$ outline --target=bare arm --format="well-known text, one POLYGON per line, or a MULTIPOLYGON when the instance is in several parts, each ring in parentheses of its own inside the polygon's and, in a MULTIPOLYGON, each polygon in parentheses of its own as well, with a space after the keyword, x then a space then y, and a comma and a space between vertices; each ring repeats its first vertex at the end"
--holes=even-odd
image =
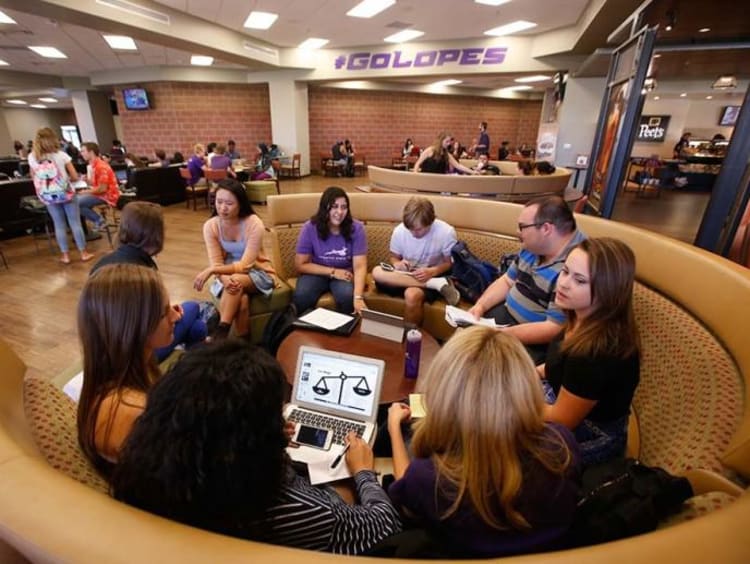
POLYGON ((410 416, 410 408, 406 405, 402 403, 393 403, 389 409, 388 416, 388 431, 390 436, 392 448, 392 461, 395 479, 401 479, 404 475, 409 465, 410 461, 401 428, 402 422, 408 420, 410 416))
POLYGON ((68 173, 70 181, 74 182, 78 181, 79 178, 78 173, 74 166, 72 162, 67 162, 65 166, 66 170, 68 173))
POLYGON ((421 166, 424 161, 425 160, 433 155, 433 151, 432 147, 428 147, 430 148, 425 149, 419 157, 414 166, 413 171, 417 173, 421 172, 421 166))
POLYGON ((475 175, 477 172, 461 164, 449 153, 448 157, 450 165, 455 169, 459 170, 467 174, 475 175))
POLYGON ((506 273, 488 287, 476 303, 469 311, 473 315, 478 319, 487 311, 496 305, 504 301, 508 293, 514 282, 510 279, 506 273))
POLYGON ((564 387, 561 387, 556 401, 554 405, 546 405, 544 408, 544 419, 547 421, 556 422, 561 424, 572 430, 577 427, 596 405, 598 401, 586 399, 568 392, 564 387))
POLYGON ((367 255, 355 255, 353 258, 353 267, 354 297, 354 311, 358 313, 366 306, 364 299, 361 298, 364 292, 367 272, 367 255), (360 295, 360 299, 356 297, 360 295))
POLYGON ((524 344, 541 344, 551 342, 562 330, 562 326, 549 320, 538 322, 522 323, 508 327, 502 329, 503 331, 516 337, 524 344))

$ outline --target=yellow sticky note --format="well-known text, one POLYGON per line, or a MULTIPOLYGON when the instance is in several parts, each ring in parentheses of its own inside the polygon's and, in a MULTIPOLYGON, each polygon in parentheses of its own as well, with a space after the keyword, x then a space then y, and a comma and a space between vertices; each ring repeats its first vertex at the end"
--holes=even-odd
POLYGON ((423 402, 423 395, 421 394, 413 393, 409 395, 409 401, 411 413, 411 418, 420 418, 425 417, 426 413, 423 402))

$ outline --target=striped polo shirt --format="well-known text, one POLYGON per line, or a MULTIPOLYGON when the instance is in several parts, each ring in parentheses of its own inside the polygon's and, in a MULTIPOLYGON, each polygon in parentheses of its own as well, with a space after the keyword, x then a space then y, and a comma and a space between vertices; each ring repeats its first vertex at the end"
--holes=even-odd
POLYGON ((519 323, 539 322, 549 320, 562 325, 565 320, 565 314, 554 302, 554 295, 557 279, 569 252, 587 237, 580 230, 576 230, 570 241, 554 259, 546 264, 540 265, 539 256, 524 249, 519 253, 517 261, 511 265, 507 273, 513 284, 506 297, 506 307, 514 319, 519 323))

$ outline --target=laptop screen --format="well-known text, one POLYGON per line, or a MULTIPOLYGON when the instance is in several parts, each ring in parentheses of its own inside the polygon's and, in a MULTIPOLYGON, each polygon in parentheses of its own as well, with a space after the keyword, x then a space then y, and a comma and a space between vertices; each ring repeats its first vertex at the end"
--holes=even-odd
POLYGON ((317 349, 302 348, 298 362, 295 397, 296 403, 305 404, 313 408, 316 406, 329 413, 333 411, 341 415, 350 415, 359 419, 372 417, 378 404, 382 376, 384 365, 383 361, 317 349))

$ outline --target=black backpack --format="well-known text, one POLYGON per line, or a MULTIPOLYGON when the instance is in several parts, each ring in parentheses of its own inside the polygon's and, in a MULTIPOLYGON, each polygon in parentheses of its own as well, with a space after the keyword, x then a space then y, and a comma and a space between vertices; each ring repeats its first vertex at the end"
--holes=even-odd
POLYGON ((293 323, 298 319, 297 310, 292 302, 282 309, 273 313, 265 326, 261 340, 259 345, 275 357, 278 349, 283 340, 293 329, 293 323))
POLYGON ((472 253, 464 241, 458 241, 451 250, 452 264, 452 276, 453 282, 464 300, 474 303, 486 289, 499 275, 497 267, 486 261, 481 260, 472 253))

